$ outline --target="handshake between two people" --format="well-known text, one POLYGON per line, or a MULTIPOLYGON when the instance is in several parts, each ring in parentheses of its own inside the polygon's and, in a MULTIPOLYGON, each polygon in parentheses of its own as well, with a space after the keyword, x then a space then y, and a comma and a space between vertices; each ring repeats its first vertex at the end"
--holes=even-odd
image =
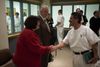
POLYGON ((48 46, 50 47, 50 52, 52 52, 60 48, 64 47, 64 43, 62 42, 56 45, 52 45, 48 46))

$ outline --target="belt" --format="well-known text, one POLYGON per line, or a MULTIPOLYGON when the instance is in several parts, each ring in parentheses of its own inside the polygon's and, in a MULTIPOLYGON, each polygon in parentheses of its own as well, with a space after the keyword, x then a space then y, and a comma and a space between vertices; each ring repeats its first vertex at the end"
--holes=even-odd
POLYGON ((88 50, 80 52, 75 52, 73 51, 74 54, 78 55, 83 54, 87 52, 90 52, 92 50, 88 50))

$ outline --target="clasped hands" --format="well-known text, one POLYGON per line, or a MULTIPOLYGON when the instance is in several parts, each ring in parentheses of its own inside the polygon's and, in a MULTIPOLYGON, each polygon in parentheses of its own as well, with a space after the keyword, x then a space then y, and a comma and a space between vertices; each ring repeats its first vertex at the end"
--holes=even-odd
POLYGON ((49 46, 50 48, 51 53, 52 52, 58 49, 59 48, 60 48, 64 47, 64 43, 61 41, 60 43, 54 46, 55 45, 51 45, 49 46))
POLYGON ((58 49, 58 47, 53 45, 48 46, 50 47, 50 52, 52 52, 58 49))

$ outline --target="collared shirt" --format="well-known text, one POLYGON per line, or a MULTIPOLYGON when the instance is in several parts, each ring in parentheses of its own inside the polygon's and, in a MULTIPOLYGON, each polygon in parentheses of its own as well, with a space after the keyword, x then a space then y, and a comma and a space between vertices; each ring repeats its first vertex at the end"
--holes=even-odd
POLYGON ((44 18, 40 15, 43 20, 47 26, 49 32, 50 32, 50 28, 47 22, 46 18, 44 18))
POLYGON ((74 28, 71 29, 66 36, 63 41, 65 44, 69 44, 72 50, 76 52, 80 52, 91 49, 91 46, 97 42, 100 41, 100 40, 97 36, 89 27, 81 25, 79 29, 75 30, 74 28))

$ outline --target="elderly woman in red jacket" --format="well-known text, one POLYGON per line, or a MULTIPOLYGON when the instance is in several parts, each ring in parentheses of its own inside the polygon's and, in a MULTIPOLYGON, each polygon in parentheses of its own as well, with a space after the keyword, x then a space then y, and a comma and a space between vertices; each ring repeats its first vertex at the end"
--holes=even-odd
POLYGON ((17 41, 16 50, 13 56, 13 60, 14 64, 18 67, 41 67, 41 56, 45 54, 50 52, 52 48, 51 46, 45 46, 45 47, 41 45, 41 44, 40 40, 38 36, 34 31, 36 31, 39 27, 40 23, 39 22, 39 18, 35 16, 30 16, 26 19, 25 24, 25 28, 21 33, 19 36, 18 40, 17 41))

